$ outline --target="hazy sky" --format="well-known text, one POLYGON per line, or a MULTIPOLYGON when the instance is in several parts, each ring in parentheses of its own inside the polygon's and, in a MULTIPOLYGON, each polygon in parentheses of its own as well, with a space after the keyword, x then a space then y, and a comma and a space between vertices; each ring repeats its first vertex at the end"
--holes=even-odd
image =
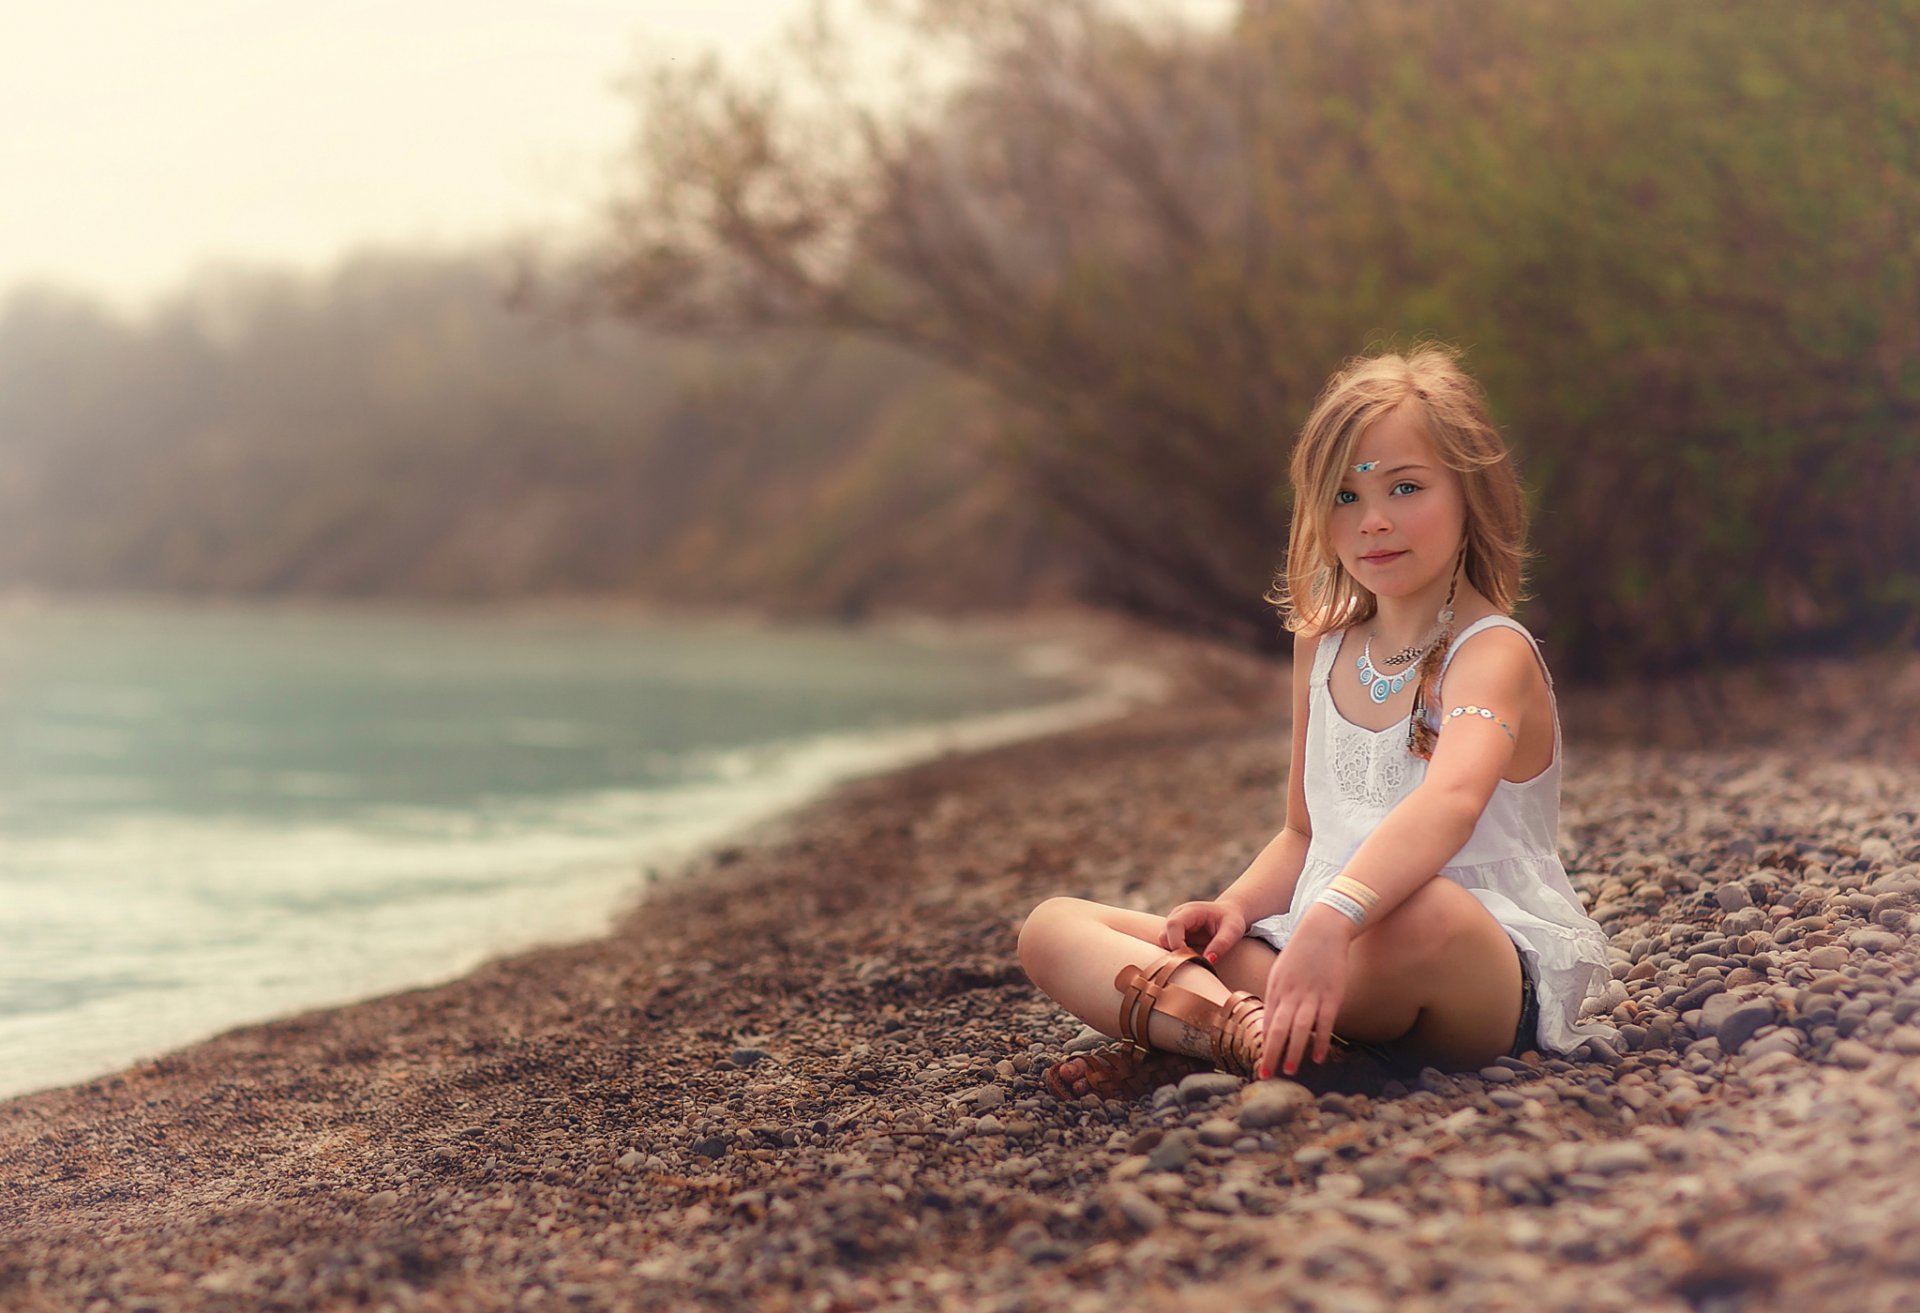
MULTIPOLYGON (((196 268, 215 262, 322 269, 359 246, 466 246, 530 229, 551 235, 583 222, 608 192, 611 164, 633 127, 633 109, 615 83, 636 68, 713 49, 741 59, 768 49, 808 7, 803 0, 194 0, 4 0, 0 13, 0 296, 26 282, 67 286, 133 310, 178 287, 196 268)), ((1125 0, 1133 9, 1217 20, 1233 10, 1235 0, 1125 0)))
POLYGON ((689 57, 712 45, 743 53, 766 46, 803 7, 800 0, 304 0, 25 0, 0 7, 0 296, 24 281, 60 284, 134 307, 178 285, 195 266, 214 260, 322 268, 350 248, 366 244, 464 243, 531 226, 550 228, 580 219, 607 190, 607 163, 631 129, 631 112, 613 84, 643 58, 689 57))

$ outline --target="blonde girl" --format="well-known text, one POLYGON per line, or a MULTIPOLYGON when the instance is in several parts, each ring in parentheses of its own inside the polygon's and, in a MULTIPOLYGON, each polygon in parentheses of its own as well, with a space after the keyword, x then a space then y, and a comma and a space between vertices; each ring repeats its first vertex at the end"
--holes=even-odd
POLYGON ((1158 915, 1053 897, 1032 912, 1020 935, 1021 962, 1036 985, 1078 1017, 1127 1045, 1057 1064, 1046 1076, 1056 1095, 1133 1097, 1202 1058, 1245 1076, 1291 1075, 1347 1042, 1378 1046, 1399 1062, 1469 1069, 1526 1049, 1571 1050, 1588 1032, 1575 1027, 1583 999, 1609 978, 1603 938, 1567 878, 1556 853, 1561 745, 1551 681, 1531 635, 1508 615, 1520 594, 1526 522, 1519 480, 1479 389, 1447 348, 1351 360, 1324 388, 1294 448, 1291 471, 1296 500, 1285 572, 1274 597, 1294 638, 1291 765, 1284 827, 1222 893, 1158 915))

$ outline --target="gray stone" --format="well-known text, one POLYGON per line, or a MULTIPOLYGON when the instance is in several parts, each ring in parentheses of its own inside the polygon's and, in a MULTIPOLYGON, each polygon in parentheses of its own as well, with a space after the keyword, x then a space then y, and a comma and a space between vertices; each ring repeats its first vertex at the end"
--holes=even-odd
POLYGON ((1085 1028, 1064 1046, 1064 1052, 1070 1055, 1099 1049, 1113 1042, 1111 1037, 1091 1028, 1085 1028))
POLYGON ((1201 1208, 1213 1213, 1232 1215, 1241 1212, 1243 1206, 1240 1197, 1231 1190, 1223 1187, 1212 1191, 1202 1196, 1198 1201, 1201 1208))
POLYGON ((1404 1183, 1410 1173, 1410 1166, 1406 1160, 1396 1155, 1380 1154, 1368 1158, 1357 1164, 1354 1171, 1368 1194, 1379 1193, 1404 1183))
POLYGON ((1406 1208, 1391 1202, 1381 1200, 1360 1199, 1348 1201, 1340 1206, 1341 1213, 1373 1229, 1399 1229, 1412 1224, 1413 1216, 1406 1208))
POLYGON ((1167 1137, 1148 1154, 1148 1169, 1154 1171, 1178 1172, 1184 1169, 1193 1158, 1195 1139, 1191 1131, 1180 1130, 1167 1137))
POLYGON ((1839 1065, 1854 1070, 1862 1069, 1870 1065, 1875 1057, 1875 1052, 1871 1047, 1857 1040, 1843 1039, 1835 1042, 1830 1052, 1831 1059, 1839 1065))
POLYGON ((1551 1171, 1545 1161, 1537 1154, 1514 1150, 1495 1154, 1483 1164, 1485 1180, 1518 1202, 1544 1202, 1547 1196, 1546 1185, 1551 1171))
POLYGON ((1623 1057, 1608 1040, 1598 1037, 1589 1037, 1582 1043, 1582 1048, 1589 1059, 1611 1066, 1616 1066, 1622 1063, 1623 1057))
POLYGON ((1898 949, 1904 942, 1902 936, 1882 929, 1859 929, 1848 934, 1848 944, 1875 954, 1890 953, 1898 949))
POLYGON ((637 1149, 631 1149, 617 1160, 616 1166, 627 1172, 636 1172, 646 1165, 646 1156, 637 1149))
POLYGON ((1766 1042, 1752 1046, 1745 1058, 1741 1072, 1751 1080, 1792 1067, 1801 1065, 1797 1052, 1786 1048, 1770 1048, 1765 1053, 1757 1052, 1766 1042))
POLYGON ((695 1140, 691 1147, 694 1153, 710 1158, 717 1159, 725 1155, 729 1147, 725 1138, 715 1135, 710 1135, 695 1140))
POLYGON ((1250 1090, 1238 1109, 1237 1118, 1240 1127, 1249 1130, 1260 1130, 1287 1124, 1315 1105, 1314 1097, 1304 1086, 1292 1081, 1276 1079, 1260 1082, 1250 1090))
POLYGON ((1216 1117, 1203 1122, 1197 1129, 1198 1138, 1201 1144, 1213 1147, 1225 1147, 1230 1145, 1241 1136, 1241 1127, 1234 1121, 1216 1117))
POLYGON ((1713 1033, 1723 1053, 1738 1053, 1760 1028, 1775 1023, 1776 1013, 1773 1004, 1765 1000, 1754 1000, 1739 1005, 1726 1012, 1713 1026, 1713 1033))
POLYGON ((1166 1210, 1140 1191, 1126 1188, 1116 1188, 1111 1197, 1114 1210, 1136 1230, 1142 1232, 1151 1232, 1166 1220, 1166 1210))
POLYGON ((1887 1047, 1896 1053, 1906 1056, 1920 1055, 1920 1029, 1912 1026, 1899 1026, 1887 1036, 1887 1047))
POLYGON ((1736 912, 1752 906, 1752 898, 1745 885, 1736 881, 1729 881, 1718 886, 1713 894, 1716 902, 1724 912, 1736 912))
POLYGON ((1599 1176, 1606 1177, 1646 1170, 1653 1165, 1653 1153, 1643 1145, 1632 1141, 1617 1141, 1594 1147, 1583 1154, 1580 1163, 1582 1171, 1599 1176))
POLYGON ((741 1047, 731 1051, 730 1060, 737 1066, 743 1068, 749 1068, 766 1059, 769 1055, 764 1049, 753 1047, 741 1047))
POLYGON ((1239 1091, 1245 1083, 1240 1077, 1222 1072, 1195 1072, 1181 1079, 1177 1087, 1179 1101, 1186 1106, 1232 1094, 1239 1091))

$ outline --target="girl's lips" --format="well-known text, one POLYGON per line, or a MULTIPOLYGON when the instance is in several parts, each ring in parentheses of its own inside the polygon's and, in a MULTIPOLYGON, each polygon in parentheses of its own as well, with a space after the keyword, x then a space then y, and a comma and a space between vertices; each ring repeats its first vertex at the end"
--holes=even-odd
POLYGON ((1360 559, 1368 563, 1377 565, 1389 562, 1407 554, 1404 550, 1393 552, 1380 552, 1365 554, 1360 559))

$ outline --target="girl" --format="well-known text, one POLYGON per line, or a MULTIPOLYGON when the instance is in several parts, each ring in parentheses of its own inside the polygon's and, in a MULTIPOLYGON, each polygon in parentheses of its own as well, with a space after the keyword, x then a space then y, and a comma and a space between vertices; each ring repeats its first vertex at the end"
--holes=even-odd
POLYGON ((1056 1064, 1045 1079, 1057 1096, 1133 1097, 1206 1059, 1243 1076, 1294 1075, 1303 1061, 1325 1062, 1334 1043, 1380 1046, 1399 1062, 1470 1068, 1535 1047, 1568 1051, 1585 1036, 1575 1024, 1583 999, 1610 978, 1604 940, 1570 884, 1556 853, 1561 746, 1551 683, 1530 634, 1507 615, 1520 593, 1526 515, 1512 460, 1489 418, 1482 393, 1444 347, 1352 360, 1323 390, 1293 451, 1294 515, 1285 570, 1273 599, 1294 635, 1292 749, 1285 827, 1217 899, 1184 903, 1163 916, 1054 897, 1034 910, 1020 933, 1020 960, 1034 983, 1070 1011, 1128 1045, 1056 1064))

